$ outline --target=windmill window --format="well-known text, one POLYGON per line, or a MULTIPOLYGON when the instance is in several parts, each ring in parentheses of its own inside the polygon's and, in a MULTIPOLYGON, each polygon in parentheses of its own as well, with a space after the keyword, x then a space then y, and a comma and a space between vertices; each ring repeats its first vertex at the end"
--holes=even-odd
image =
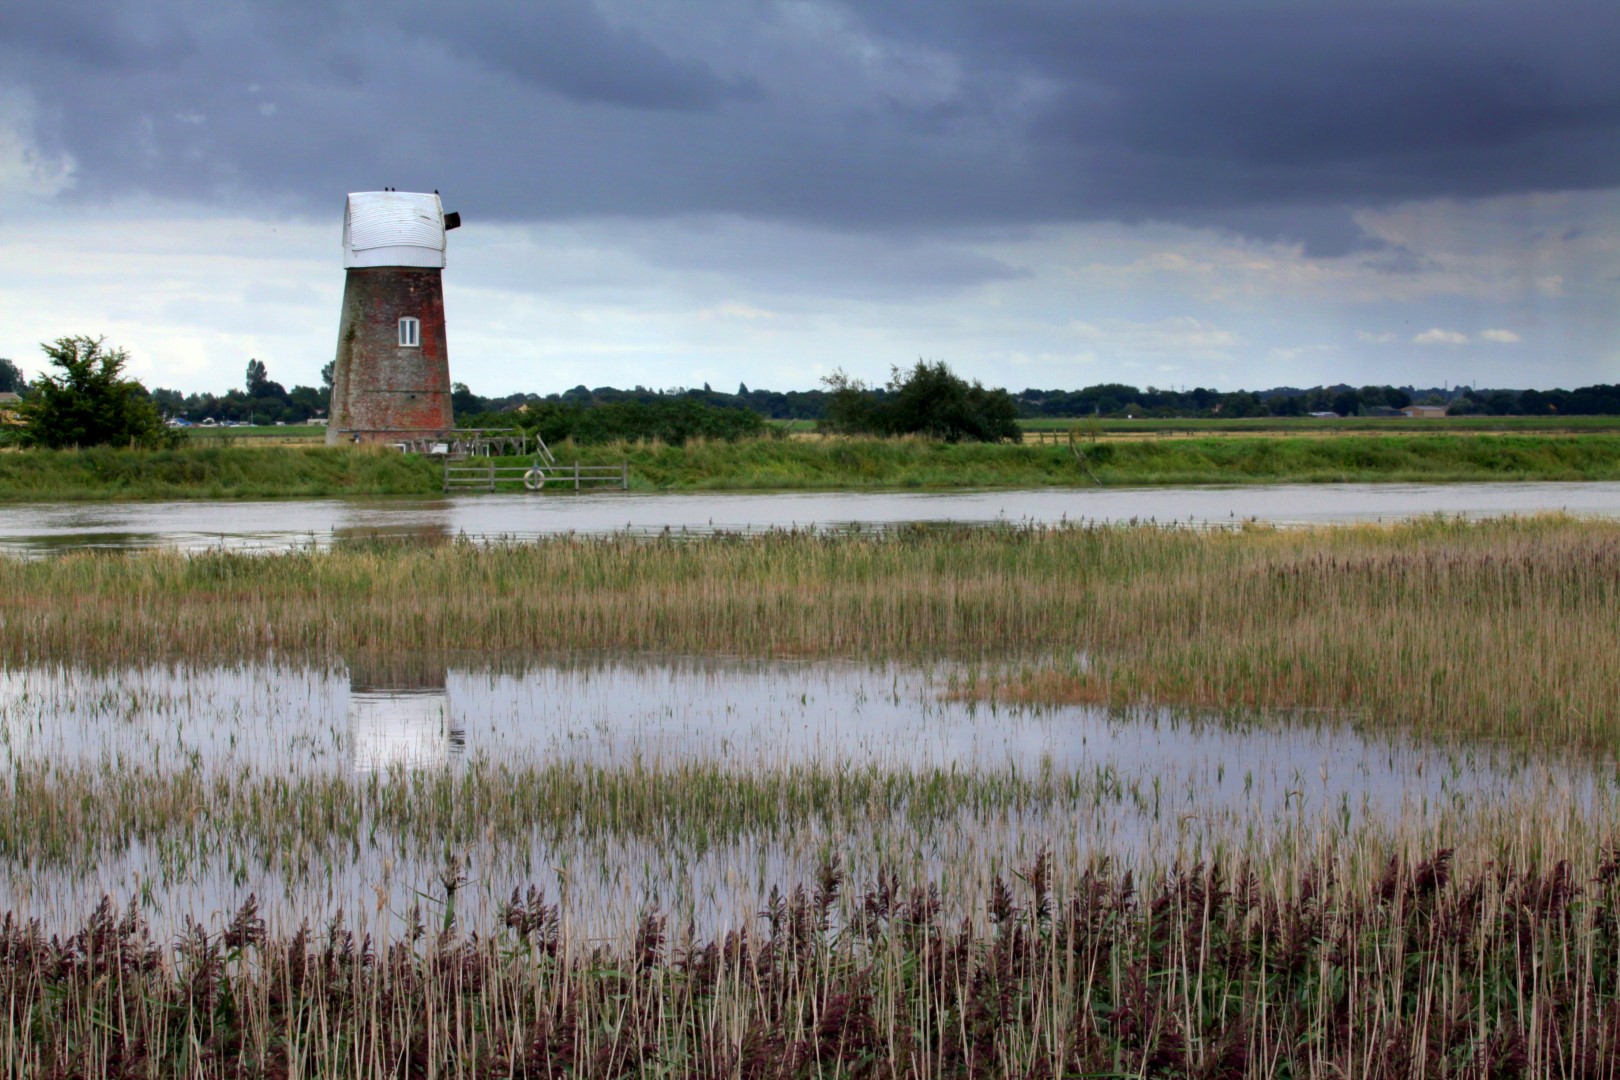
POLYGON ((398 326, 399 334, 399 346, 404 347, 418 347, 420 343, 420 324, 419 319, 412 317, 404 317, 399 320, 398 326))

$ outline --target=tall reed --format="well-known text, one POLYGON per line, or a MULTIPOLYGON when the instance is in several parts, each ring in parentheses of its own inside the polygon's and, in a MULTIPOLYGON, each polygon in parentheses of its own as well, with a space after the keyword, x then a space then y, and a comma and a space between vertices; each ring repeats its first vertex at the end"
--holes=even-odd
MULTIPOLYGON (((1055 887, 1044 853, 993 886, 980 920, 948 921, 937 888, 878 875, 851 894, 836 863, 825 866, 814 883, 770 896, 759 929, 698 938, 649 909, 632 938, 608 947, 572 941, 557 908, 542 891, 513 889, 494 937, 470 936, 417 922, 395 939, 376 939, 334 920, 323 929, 271 936, 251 900, 218 932, 195 927, 170 946, 153 938, 137 913, 103 904, 68 938, 52 938, 8 915, 0 927, 0 1058, 8 1075, 39 1077, 502 1077, 672 1075, 701 1077, 1282 1076, 1414 1077, 1613 1076, 1620 1068, 1620 935, 1615 918, 1620 863, 1607 856, 1584 875, 1564 861, 1459 873, 1446 849, 1414 861, 1394 854, 1370 886, 1345 881, 1331 852, 1279 890, 1242 863, 1188 864, 1142 880, 1098 863, 1067 888, 1055 887)), ((440 888, 453 897, 459 881, 451 867, 440 888)))

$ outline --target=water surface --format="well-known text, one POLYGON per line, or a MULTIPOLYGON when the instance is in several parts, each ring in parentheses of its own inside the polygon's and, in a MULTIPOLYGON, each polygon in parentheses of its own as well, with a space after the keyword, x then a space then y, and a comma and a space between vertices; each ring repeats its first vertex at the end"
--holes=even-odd
POLYGON ((1471 749, 1389 742, 1334 716, 1208 717, 1156 709, 1119 712, 1084 706, 1012 710, 960 699, 962 669, 680 658, 583 657, 505 669, 448 661, 363 661, 331 670, 256 664, 233 667, 143 667, 93 672, 60 667, 0 671, 0 753, 8 784, 78 769, 219 778, 347 778, 337 797, 357 801, 431 777, 532 766, 634 773, 665 816, 666 829, 620 828, 551 817, 517 838, 485 836, 472 810, 455 846, 401 832, 369 816, 347 837, 314 828, 291 848, 259 851, 244 833, 218 832, 201 805, 153 846, 105 841, 89 860, 0 857, 0 906, 65 926, 104 896, 136 897, 162 926, 230 911, 252 892, 279 924, 324 920, 335 910, 389 923, 433 891, 445 858, 454 854, 476 885, 465 892, 466 915, 486 922, 510 888, 534 882, 568 898, 575 920, 609 934, 622 931, 652 902, 710 929, 752 921, 769 886, 809 880, 822 860, 835 856, 857 879, 884 866, 976 886, 1046 846, 1070 869, 1095 855, 1168 857, 1326 822, 1342 830, 1433 820, 1451 808, 1526 798, 1592 799, 1604 786, 1597 771, 1471 749), (1053 778, 1066 793, 1053 802, 926 809, 890 799, 861 804, 852 818, 795 805, 765 831, 696 833, 681 826, 692 807, 668 778, 694 762, 755 777, 808 768, 822 775, 973 776, 1010 788, 1033 776, 1053 778))
POLYGON ((620 493, 466 495, 440 498, 12 504, 0 508, 0 551, 28 554, 83 548, 127 549, 162 546, 193 550, 215 547, 275 550, 301 546, 326 546, 346 538, 375 535, 444 539, 531 538, 568 533, 580 534, 741 531, 777 528, 883 526, 911 523, 1025 523, 1154 521, 1216 526, 1249 520, 1287 525, 1394 520, 1435 513, 1473 517, 1560 511, 1587 516, 1620 517, 1620 482, 1550 483, 1529 482, 1490 484, 1349 484, 1057 489, 973 492, 751 493, 646 494, 620 493))

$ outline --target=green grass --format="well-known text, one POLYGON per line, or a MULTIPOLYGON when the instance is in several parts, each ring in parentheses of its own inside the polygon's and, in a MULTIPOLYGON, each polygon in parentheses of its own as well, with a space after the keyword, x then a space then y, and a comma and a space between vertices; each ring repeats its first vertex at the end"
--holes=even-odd
POLYGON ((319 425, 258 425, 249 427, 195 426, 183 429, 183 433, 188 439, 210 441, 214 440, 295 439, 324 440, 327 427, 319 425))
POLYGON ((1091 486, 1093 474, 1105 486, 1306 482, 1437 482, 1515 480, 1620 480, 1620 435, 1542 436, 1352 436, 1337 438, 1216 437, 1089 443, 1083 447, 1091 473, 1082 468, 1068 445, 948 444, 917 439, 760 440, 734 443, 690 443, 682 448, 631 444, 555 449, 561 462, 577 457, 586 464, 629 463, 633 489, 694 490, 920 489, 1091 486))
MULTIPOLYGON (((948 444, 918 439, 749 440, 736 442, 691 442, 682 447, 640 443, 554 447, 561 463, 629 465, 631 489, 643 491, 984 489, 1032 487, 1364 482, 1575 481, 1620 479, 1620 435, 1435 435, 1367 436, 1353 434, 1329 439, 1233 436, 1088 442, 1083 446, 1089 472, 1066 444, 948 444)), ((78 451, 29 451, 0 454, 0 501, 283 497, 436 494, 443 488, 440 462, 380 449, 226 445, 147 451, 100 448, 78 451)), ((498 463, 522 466, 528 459, 510 458, 498 463)))
POLYGON ((105 448, 59 451, 29 451, 0 454, 0 501, 299 497, 341 495, 425 494, 438 492, 443 484, 438 464, 390 451, 357 451, 351 448, 227 447, 192 447, 155 451, 105 448))

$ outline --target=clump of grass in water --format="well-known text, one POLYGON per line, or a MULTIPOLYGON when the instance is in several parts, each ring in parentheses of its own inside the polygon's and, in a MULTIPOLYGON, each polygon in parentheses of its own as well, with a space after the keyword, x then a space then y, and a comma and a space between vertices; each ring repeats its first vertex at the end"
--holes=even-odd
POLYGON ((578 762, 498 763, 476 759, 463 770, 369 773, 263 773, 244 768, 154 767, 123 757, 92 765, 16 763, 0 786, 0 859, 30 870, 61 869, 84 872, 136 845, 150 854, 149 872, 173 877, 233 851, 252 852, 252 861, 269 867, 288 867, 313 852, 350 853, 388 841, 394 850, 420 855, 477 841, 513 847, 536 840, 628 840, 686 852, 745 839, 764 844, 815 824, 844 827, 875 817, 913 827, 956 820, 967 810, 979 818, 1049 809, 1074 814, 1097 805, 1102 797, 1084 776, 1061 773, 945 768, 904 769, 812 763, 737 768, 698 759, 654 767, 638 762, 623 766, 578 762))
POLYGON ((1458 872, 1447 849, 1420 860, 1393 855, 1371 885, 1348 882, 1331 860, 1301 866, 1297 879, 1277 888, 1245 864, 1188 864, 1140 880, 1100 862, 1066 888, 1055 887, 1045 853, 992 886, 980 920, 947 922, 938 885, 906 886, 884 873, 852 893, 836 865, 826 865, 812 886, 772 892, 756 930, 739 929, 707 941, 671 929, 662 911, 645 911, 633 936, 611 945, 571 940, 557 906, 537 889, 513 890, 491 937, 429 931, 418 917, 397 940, 378 940, 333 921, 322 930, 272 937, 251 900, 217 933, 194 927, 167 950, 134 913, 104 902, 74 934, 53 938, 9 914, 0 924, 0 1063, 14 1076, 622 1076, 649 1071, 705 1077, 1181 1075, 1238 1079, 1284 1075, 1405 1076, 1608 1075, 1620 1050, 1620 934, 1614 921, 1620 865, 1612 854, 1583 879, 1565 862, 1458 872))

